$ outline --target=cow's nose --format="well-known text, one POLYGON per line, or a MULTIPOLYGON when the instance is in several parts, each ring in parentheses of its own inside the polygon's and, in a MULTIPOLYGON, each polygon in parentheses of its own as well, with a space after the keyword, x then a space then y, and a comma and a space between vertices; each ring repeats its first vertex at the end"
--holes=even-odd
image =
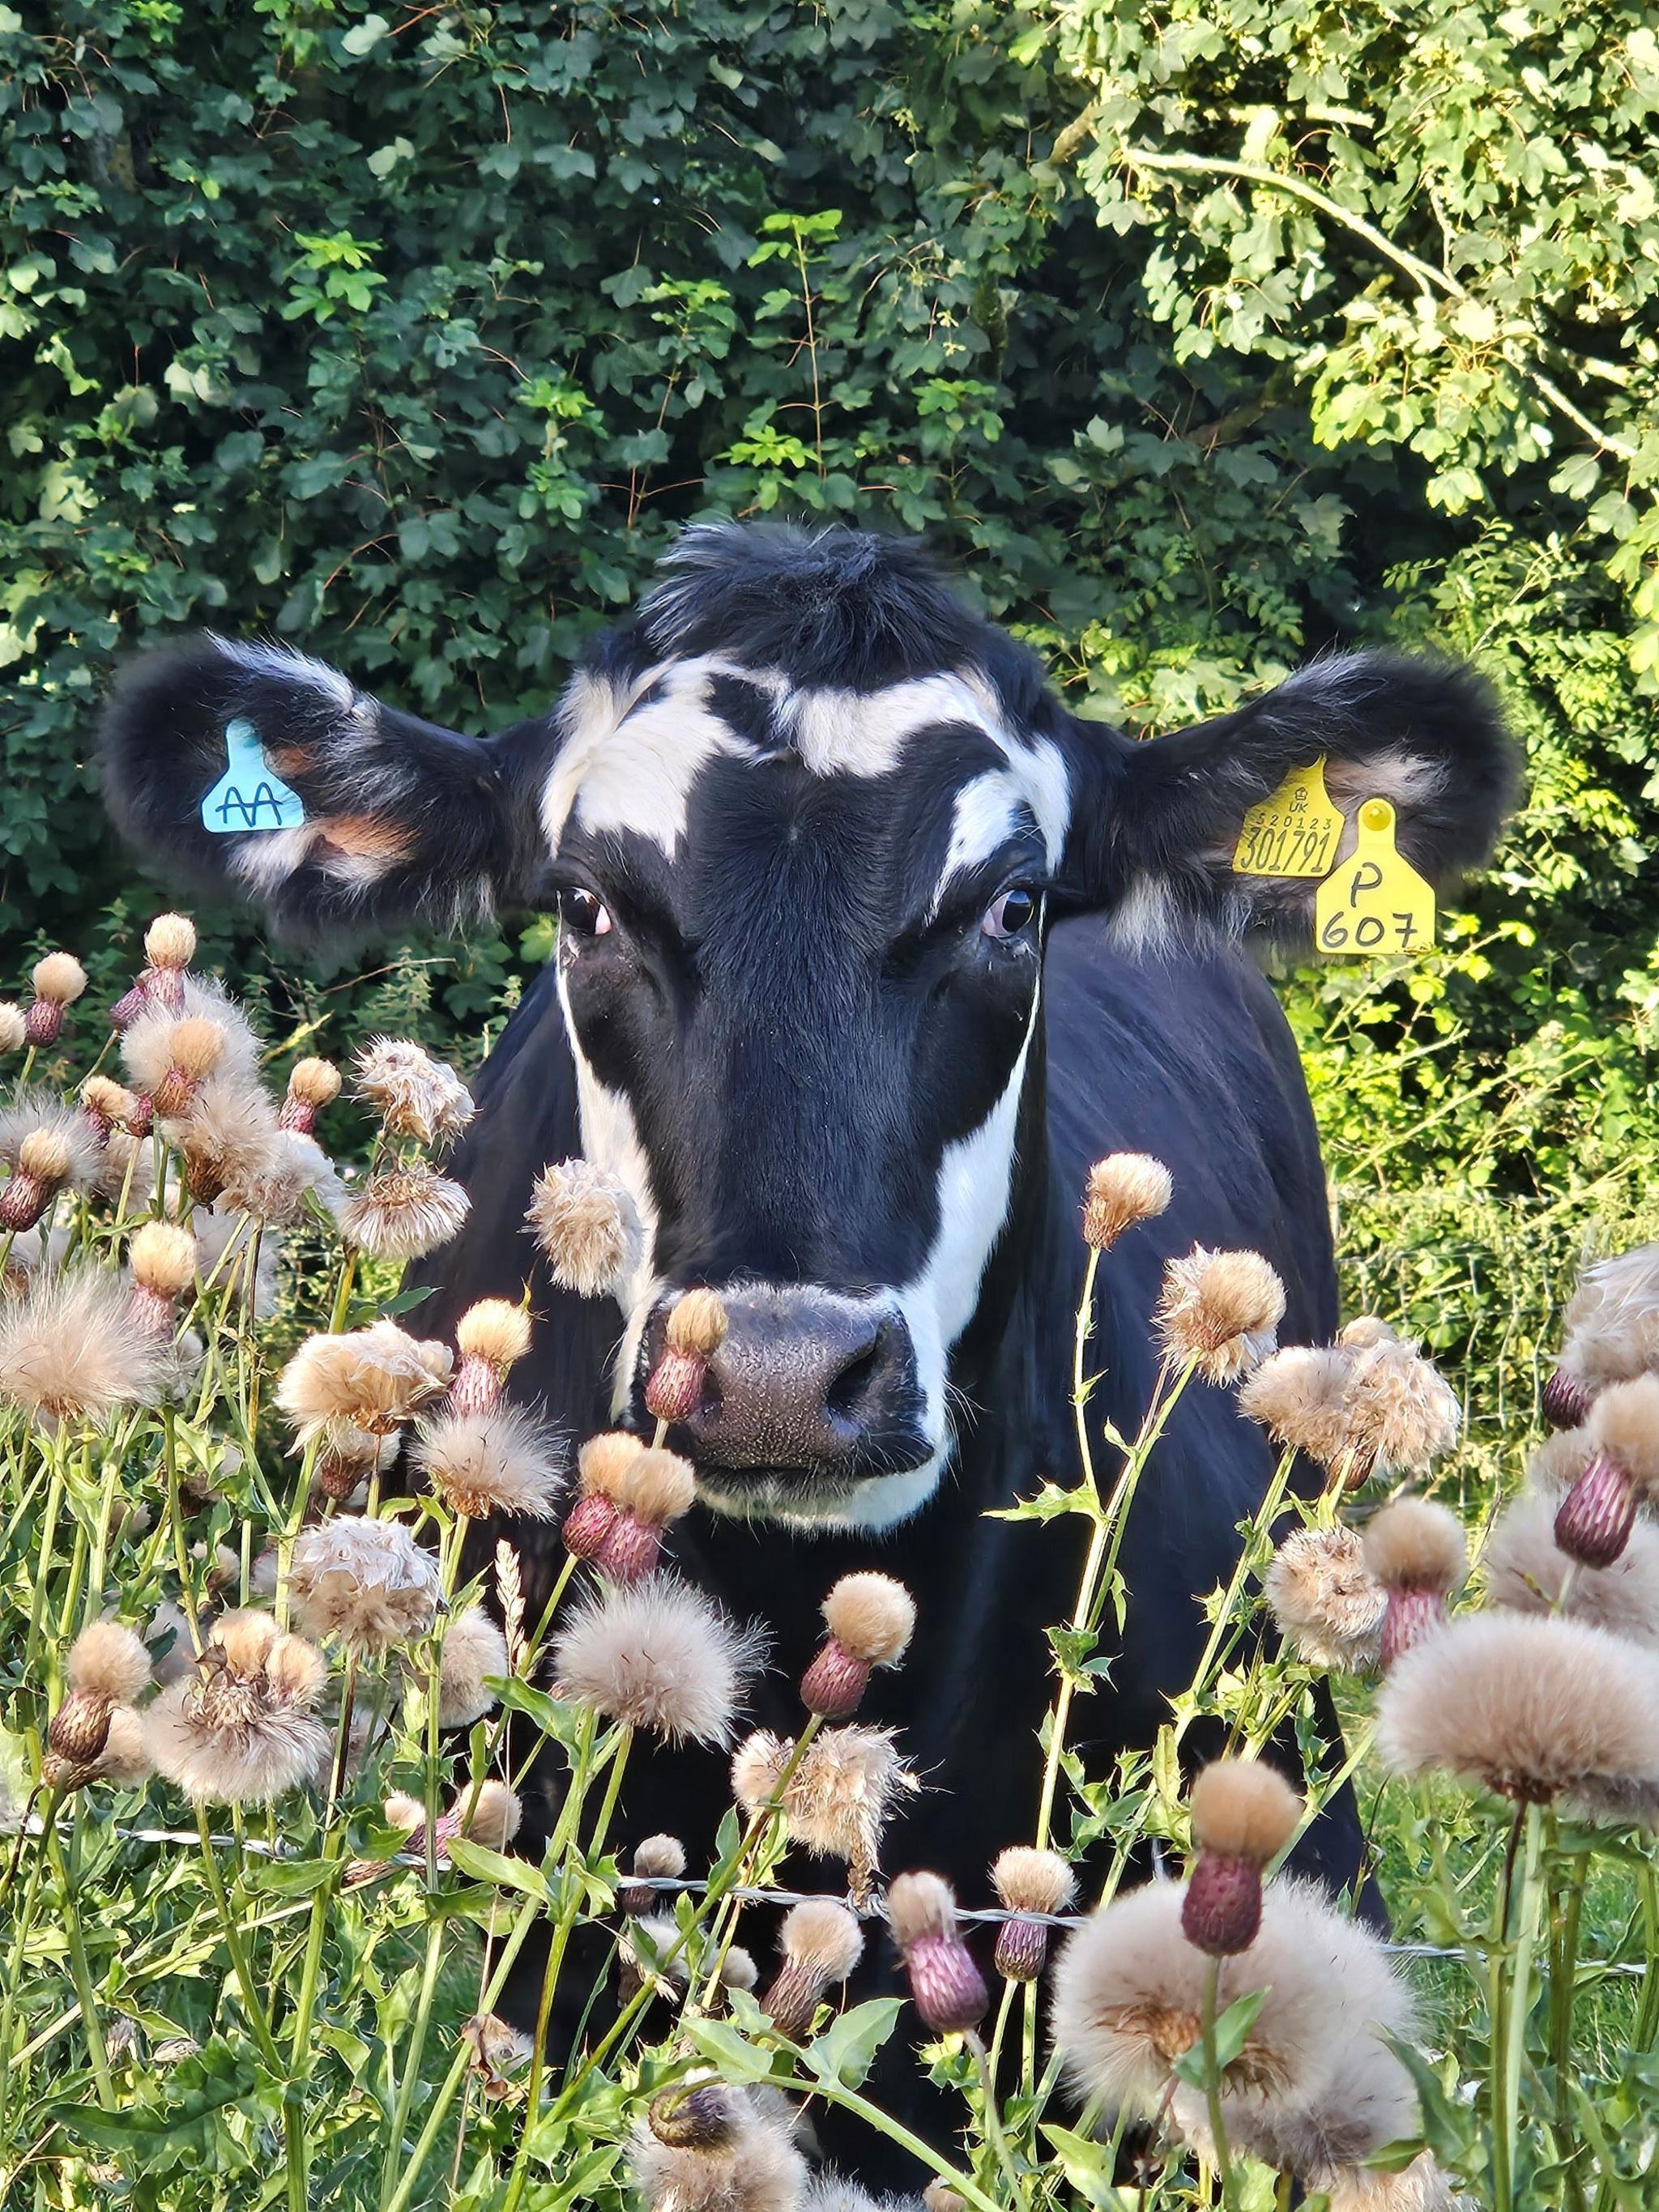
MULTIPOLYGON (((731 1468, 830 1468, 876 1472, 914 1432, 916 1393, 915 1358, 908 1330, 898 1312, 884 1298, 852 1297, 809 1286, 749 1285, 721 1292, 728 1320, 726 1337, 708 1363, 701 1404, 677 1428, 698 1457, 731 1468)), ((673 1299, 671 1295, 653 1313, 646 1340, 647 1363, 655 1363, 673 1299)))

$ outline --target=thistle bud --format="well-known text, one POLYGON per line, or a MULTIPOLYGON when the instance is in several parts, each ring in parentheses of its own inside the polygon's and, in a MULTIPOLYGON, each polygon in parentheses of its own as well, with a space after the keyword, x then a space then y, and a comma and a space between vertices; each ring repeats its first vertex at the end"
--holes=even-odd
POLYGON ((925 2024, 939 2034, 965 2032, 975 2027, 989 2007, 989 1993, 978 1968, 958 1933, 954 1893, 945 1881, 931 1873, 911 1873, 897 1876, 889 1887, 887 1904, 890 1923, 904 1961, 913 1999, 925 2024))
POLYGON ((548 1165, 535 1183, 526 1219, 558 1282, 586 1298, 617 1293, 639 1263, 643 1247, 643 1233, 635 1202, 620 1179, 580 1158, 548 1165))
POLYGON ((531 1336, 531 1319, 524 1308, 498 1298, 480 1301, 464 1312, 457 1327, 457 1344, 461 1356, 450 1392, 451 1408, 459 1415, 483 1415, 492 1412, 500 1400, 507 1372, 528 1351, 531 1336))
POLYGON ((1043 1919, 1023 1917, 1026 1915, 1057 1915, 1067 1910, 1076 1894, 1076 1879, 1068 1863, 1053 1851, 1017 1845, 1001 1852, 992 1869, 993 1883, 1001 1904, 1017 1917, 1002 1923, 996 1940, 994 1963, 997 1972, 1007 1979, 1027 1982, 1037 1979, 1046 1962, 1051 1929, 1043 1919))
POLYGON ((1203 1769, 1191 1792, 1192 1829, 1197 1856, 1182 1904, 1182 1927, 1189 1942, 1214 1958, 1247 1950, 1260 1929, 1262 1900, 1261 1868, 1289 1844, 1303 1814, 1304 1800, 1274 1769, 1251 1759, 1223 1759, 1203 1769))
POLYGON ((1582 1426, 1589 1415, 1593 1395, 1585 1382, 1571 1371, 1564 1361, 1557 1365, 1545 1383, 1541 1399, 1542 1413, 1550 1428, 1561 1432, 1582 1426))
POLYGON ((842 1577, 825 1600, 822 1613, 830 1632, 803 1677, 799 1693, 807 1710, 828 1719, 843 1719, 856 1711, 874 1668, 897 1666, 915 1630, 916 1607, 907 1589, 893 1577, 872 1571, 842 1577))
POLYGON ((779 2033, 798 2042, 805 2039, 825 1991, 833 1984, 845 1981, 863 1954, 863 1936, 857 1917, 846 1905, 828 1898, 798 1904, 786 1915, 780 1931, 781 1966, 760 2004, 779 2033))
POLYGON ((1109 1251, 1129 1229, 1164 1213, 1170 1204, 1174 1188, 1169 1171, 1160 1162, 1148 1155, 1126 1152, 1108 1155, 1092 1166, 1086 1182, 1083 1213, 1083 1233, 1085 1243, 1097 1252, 1109 1251))
POLYGON ((322 1058, 305 1058, 296 1063, 289 1076, 278 1119, 280 1127, 302 1134, 312 1135, 319 1113, 339 1094, 342 1078, 332 1063, 322 1058))
POLYGON ((1421 1498, 1403 1498, 1380 1510, 1365 1528, 1362 1541, 1365 1567, 1387 1595, 1381 1634, 1381 1663, 1385 1670, 1407 1649, 1446 1620, 1448 1599, 1467 1574, 1467 1550, 1462 1522, 1447 1508, 1421 1498))
POLYGON ((182 1012, 185 1004, 184 975, 197 951, 197 933, 193 924, 181 914, 167 913, 155 918, 145 933, 144 948, 149 967, 142 983, 149 1003, 173 1014, 182 1012))
POLYGON ((154 1111, 167 1119, 186 1113, 203 1079, 213 1072, 223 1057, 227 1038, 222 1025, 205 1018, 182 1019, 174 1025, 168 1040, 168 1066, 153 1093, 154 1111))
POLYGON ((26 1018, 22 1010, 13 1002, 0 1002, 0 1056, 20 1050, 26 1043, 27 1031, 26 1018))
POLYGON ((1622 1556, 1629 1543, 1638 1506, 1659 1491, 1659 1377, 1645 1374, 1633 1380, 1610 1384, 1595 1401, 1589 1423, 1589 1439, 1595 1454, 1564 1496, 1555 1520, 1555 1541, 1561 1551, 1587 1567, 1604 1570, 1622 1556))
POLYGON ((694 1472, 687 1461, 665 1449, 641 1449, 623 1472, 613 1496, 617 1512, 593 1555, 594 1563, 613 1583, 635 1583, 653 1571, 659 1561, 664 1529, 690 1510, 696 1494, 694 1472))
POLYGON ((620 1885, 617 1894, 618 1909, 629 1917, 648 1913, 657 1902, 658 1892, 647 1884, 655 1880, 678 1881, 684 1876, 687 1862, 684 1845, 676 1838, 665 1833, 646 1838, 634 1850, 631 1869, 637 1882, 620 1885))
POLYGON ((130 1312, 134 1326, 146 1334, 159 1336, 173 1330, 176 1302, 195 1279, 197 1269, 196 1242, 190 1231, 179 1224, 159 1220, 144 1223, 133 1235, 128 1250, 128 1263, 134 1281, 130 1312))
POLYGON ((151 1679, 148 1650, 133 1631, 108 1620, 93 1623, 76 1639, 65 1665, 70 1691, 48 1726, 43 1776, 48 1788, 62 1790, 76 1789, 93 1778, 104 1755, 114 1710, 140 1695, 151 1679))
POLYGON ((715 2149, 732 2141, 739 2125, 732 2094, 723 2083, 705 2080, 689 2088, 678 2084, 660 2092, 647 2107, 647 2125, 658 2141, 676 2150, 706 2151, 715 2149))
POLYGON ((108 1018, 111 1028, 118 1034, 125 1031, 154 1009, 146 977, 141 975, 110 1007, 108 1018))
POLYGON ((69 1177, 72 1157, 66 1139, 55 1130, 36 1129, 22 1139, 17 1152, 16 1168, 0 1192, 0 1231, 13 1232, 33 1228, 69 1177))
POLYGON ((716 1291, 697 1288, 684 1293, 670 1314, 665 1326, 664 1348, 645 1387, 645 1403, 655 1419, 665 1425, 684 1420, 700 1407, 709 1362, 725 1340, 729 1324, 726 1307, 716 1291))
POLYGON ((79 1788, 95 1773, 107 1741, 113 1706, 106 1697, 91 1691, 72 1690, 52 1717, 47 1730, 46 1753, 41 1771, 47 1787, 62 1791, 79 1788))
POLYGON ((612 1431, 593 1437, 581 1448, 578 1456, 579 1499, 562 1525, 562 1538, 566 1549, 577 1559, 594 1559, 618 1518, 617 1491, 627 1471, 642 1454, 645 1448, 637 1437, 625 1431, 612 1431))
POLYGON ((32 1048, 56 1044, 62 1030, 65 1009, 82 994, 87 986, 87 973, 78 960, 66 952, 52 953, 37 963, 31 975, 35 995, 25 1016, 25 1040, 32 1048))
POLYGON ((83 1114, 98 1146, 106 1147, 111 1136, 118 1127, 125 1127, 137 1103, 132 1093, 119 1083, 106 1077, 92 1076, 83 1083, 80 1095, 83 1114))

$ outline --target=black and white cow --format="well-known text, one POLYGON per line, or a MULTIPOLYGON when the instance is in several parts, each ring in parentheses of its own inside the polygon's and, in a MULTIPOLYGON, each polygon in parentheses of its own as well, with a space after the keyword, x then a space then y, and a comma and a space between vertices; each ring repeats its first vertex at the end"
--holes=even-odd
MULTIPOLYGON (((118 821, 150 854, 257 902, 284 929, 356 929, 558 901, 560 948, 485 1066, 457 1168, 474 1208, 459 1242, 427 1265, 422 1329, 444 1330, 472 1299, 533 1285, 538 1338, 515 1382, 582 1434, 616 1419, 646 1425, 641 1393, 669 1302, 689 1284, 718 1285, 732 1318, 704 1410, 672 1437, 696 1462, 702 1504, 675 1544, 686 1571, 774 1629, 775 1667, 756 1719, 788 1732, 823 1592, 848 1567, 878 1562, 911 1585, 921 1627, 903 1670, 876 1678, 867 1712, 896 1724, 929 1787, 903 1818, 885 1859, 939 1867, 978 1899, 994 1851, 1030 1836, 1048 1672, 1044 1627, 1066 1617, 1077 1574, 1076 1527, 982 1518, 1047 1480, 1076 1480, 1068 1361, 1084 1258, 1078 1200, 1088 1164, 1115 1147, 1156 1153, 1174 1174, 1172 1209, 1124 1241, 1099 1273, 1093 1345, 1105 1378, 1093 1411, 1133 1431, 1157 1370, 1148 1323, 1164 1260, 1198 1243, 1263 1252, 1287 1285, 1285 1341, 1328 1340, 1337 1322, 1334 1271, 1316 1135, 1287 1026, 1241 939, 1307 935, 1313 884, 1232 872, 1243 812, 1316 757, 1346 817, 1373 793, 1395 805, 1401 851, 1436 882, 1483 861, 1516 789, 1511 754, 1490 696, 1467 670, 1372 656, 1321 660, 1231 715, 1145 744, 1067 713, 1032 654, 962 605, 918 547, 856 533, 710 526, 687 532, 636 617, 599 642, 552 712, 482 740, 434 727, 360 693, 346 676, 284 650, 207 639, 136 663, 106 720, 107 789, 118 821), (620 1310, 581 1303, 550 1283, 522 1224, 532 1176, 578 1152, 619 1173, 637 1198, 648 1243, 620 1310), (200 817, 239 719, 305 812, 297 826, 225 835, 200 817)), ((1195 1385, 1155 1457, 1127 1528, 1128 1627, 1110 1680, 1081 1718, 1096 1773, 1116 1746, 1146 1742, 1197 1660, 1200 1595, 1225 1579, 1271 1468, 1267 1448, 1225 1392, 1195 1385)), ((690 1753, 648 1762, 626 1808, 633 1835, 667 1826, 705 1854, 727 1791, 718 1759, 690 1753)), ((1309 1857, 1340 1882, 1358 1867, 1358 1826, 1346 1796, 1311 1838, 1309 1857)))

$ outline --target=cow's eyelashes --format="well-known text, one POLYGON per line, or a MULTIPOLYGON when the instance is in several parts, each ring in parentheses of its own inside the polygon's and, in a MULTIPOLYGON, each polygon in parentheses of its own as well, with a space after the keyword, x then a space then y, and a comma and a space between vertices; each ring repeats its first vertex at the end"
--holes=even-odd
POLYGON ((578 938, 594 939, 610 933, 613 925, 609 910, 594 893, 582 887, 567 887, 559 893, 558 908, 562 927, 578 938))
POLYGON ((1005 939, 1022 935, 1032 927, 1038 914, 1038 897, 1034 889, 1018 884, 1002 892, 984 914, 981 925, 982 934, 994 939, 1005 939))

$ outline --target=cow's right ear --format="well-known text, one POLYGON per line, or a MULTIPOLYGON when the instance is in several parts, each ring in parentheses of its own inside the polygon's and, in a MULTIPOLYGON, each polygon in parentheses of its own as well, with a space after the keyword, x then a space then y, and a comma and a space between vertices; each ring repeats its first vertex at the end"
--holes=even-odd
POLYGON ((531 898, 545 851, 536 802, 538 781, 554 745, 550 722, 527 721, 485 741, 456 733, 383 706, 330 666, 284 649, 204 636, 138 658, 120 678, 105 710, 100 738, 105 793, 118 828, 153 863, 258 904, 278 929, 298 933, 395 927, 419 918, 452 925, 531 898))

